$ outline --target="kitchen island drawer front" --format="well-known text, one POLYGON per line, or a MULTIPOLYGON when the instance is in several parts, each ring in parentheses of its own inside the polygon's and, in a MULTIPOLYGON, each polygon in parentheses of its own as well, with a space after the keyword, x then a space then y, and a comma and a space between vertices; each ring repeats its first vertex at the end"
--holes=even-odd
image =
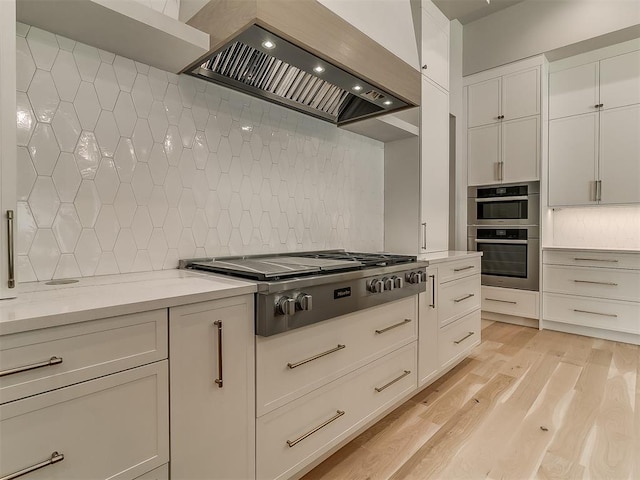
POLYGON ((568 250, 568 251, 545 250, 543 253, 543 264, 570 265, 589 267, 609 268, 632 269, 640 269, 640 253, 621 253, 602 251, 568 250))
POLYGON ((377 358, 417 339, 417 296, 405 299, 269 337, 256 337, 256 373, 257 415, 260 416, 333 380, 377 358))
POLYGON ((497 287, 486 286, 482 286, 482 310, 484 311, 504 314, 536 319, 539 319, 539 292, 528 291, 497 287))
POLYGON ((8 335, 0 337, 0 404, 141 365, 167 358, 168 343, 167 326, 167 309, 146 312, 8 335))
POLYGON ((446 368, 468 354, 471 349, 480 343, 481 333, 481 315, 479 309, 440 330, 439 335, 438 347, 439 361, 442 369, 446 368))
POLYGON ((287 479, 344 439, 371 419, 414 390, 417 386, 416 363, 416 346, 414 342, 307 395, 258 419, 256 432, 257 460, 257 479, 287 479))
POLYGON ((478 274, 481 272, 481 266, 480 257, 475 257, 464 260, 444 263, 442 265, 438 265, 439 279, 440 284, 461 278, 467 277, 471 275, 478 274))
POLYGON ((24 476, 30 480, 43 479, 77 480, 96 479, 133 479, 169 461, 168 436, 168 384, 167 361, 162 361, 28 398, 0 406, 0 478, 49 460, 60 460, 24 476), (60 454, 52 458, 54 451, 60 454))
POLYGON ((439 285, 438 297, 439 301, 438 320, 441 327, 447 325, 479 308, 481 303, 481 283, 479 274, 473 276, 439 285))
POLYGON ((544 293, 543 302, 543 316, 544 320, 628 333, 640 334, 640 303, 574 296, 551 293, 544 293))
POLYGON ((544 288, 545 292, 559 293, 620 300, 640 301, 640 270, 592 268, 544 265, 544 288))

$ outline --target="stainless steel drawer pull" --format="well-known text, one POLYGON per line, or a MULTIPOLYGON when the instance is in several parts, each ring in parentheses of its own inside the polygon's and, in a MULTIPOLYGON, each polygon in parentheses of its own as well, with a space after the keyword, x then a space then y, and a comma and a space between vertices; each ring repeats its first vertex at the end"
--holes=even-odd
POLYGON ((596 281, 578 280, 572 280, 576 283, 593 284, 597 285, 614 286, 618 286, 618 284, 613 282, 602 282, 596 281))
POLYGON ((64 455, 57 452, 53 452, 50 457, 46 460, 34 465, 21 470, 17 471, 6 476, 0 478, 0 480, 12 480, 28 474, 35 471, 54 464, 64 460, 64 455))
POLYGON ((11 369, 0 371, 0 377, 2 377, 14 374, 32 370, 56 365, 60 364, 64 361, 62 357, 52 356, 49 360, 41 362, 23 366, 11 369))
POLYGON ((608 259, 588 258, 574 257, 574 261, 582 261, 601 262, 618 263, 619 261, 620 260, 614 259, 608 259))
POLYGON ((583 310, 578 309, 574 309, 573 311, 579 313, 583 313, 595 315, 604 316, 609 317, 616 318, 619 316, 616 314, 612 314, 596 312, 583 310))
POLYGON ((460 298, 454 300, 455 303, 459 303, 465 300, 475 296, 475 295, 471 293, 472 294, 468 294, 460 298))
POLYGON ((330 354, 346 348, 346 345, 337 344, 337 347, 311 357, 301 361, 293 363, 288 363, 287 365, 289 369, 293 369, 298 367, 302 365, 318 359, 330 354))
POLYGON ((454 272, 458 272, 467 270, 472 269, 475 267, 472 265, 469 266, 467 266, 459 268, 454 268, 454 272))
POLYGON ((503 303, 512 304, 514 305, 518 303, 516 301, 512 301, 497 299, 490 298, 486 298, 483 300, 490 301, 498 302, 503 303))
POLYGON ((411 371, 407 370, 404 370, 403 374, 386 384, 381 387, 376 387, 374 388, 377 393, 381 392, 405 377, 411 374, 411 371))
POLYGON ((345 414, 345 411, 337 410, 335 415, 331 418, 314 428, 310 431, 306 433, 292 441, 288 439, 286 442, 289 447, 292 447, 328 425, 339 418, 345 414))
POLYGON ((15 267, 14 244, 14 210, 7 210, 7 233, 8 237, 7 241, 8 245, 8 288, 15 288, 15 267))
POLYGON ((376 335, 377 334, 381 334, 393 329, 401 326, 411 322, 413 320, 409 319, 404 319, 403 321, 385 328, 380 330, 375 330, 376 335))
POLYGON ((436 307, 436 303, 435 284, 435 275, 429 275, 429 278, 431 278, 432 286, 432 303, 428 306, 435 309, 436 307))
POLYGON ((453 342, 453 343, 457 345, 461 343, 467 339, 475 334, 475 332, 470 332, 462 338, 458 340, 453 342))
POLYGON ((223 354, 222 347, 223 341, 222 334, 223 336, 222 328, 223 326, 222 321, 219 320, 214 322, 214 326, 218 327, 217 328, 218 352, 218 378, 215 379, 215 383, 217 384, 219 388, 223 388, 223 354))

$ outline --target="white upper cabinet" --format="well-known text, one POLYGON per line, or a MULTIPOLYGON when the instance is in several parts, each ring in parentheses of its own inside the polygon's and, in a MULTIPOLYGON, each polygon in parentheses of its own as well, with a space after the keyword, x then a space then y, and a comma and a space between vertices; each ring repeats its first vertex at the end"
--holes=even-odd
POLYGON ((600 90, 600 102, 603 109, 607 109, 640 103, 640 50, 606 59, 600 62, 599 82, 600 90))
POLYGON ((444 16, 440 11, 434 8, 425 8, 428 2, 423 2, 422 17, 422 36, 421 63, 422 73, 429 78, 448 91, 449 89, 449 46, 450 28, 448 20, 440 18, 444 16))
POLYGON ((550 73, 549 78, 549 117, 552 119, 596 111, 599 102, 598 91, 598 62, 579 66, 556 72, 550 73))
POLYGON ((467 118, 468 181, 469 185, 481 185, 538 180, 540 159, 540 112, 541 108, 540 79, 540 65, 529 62, 529 66, 506 66, 466 78, 467 118))

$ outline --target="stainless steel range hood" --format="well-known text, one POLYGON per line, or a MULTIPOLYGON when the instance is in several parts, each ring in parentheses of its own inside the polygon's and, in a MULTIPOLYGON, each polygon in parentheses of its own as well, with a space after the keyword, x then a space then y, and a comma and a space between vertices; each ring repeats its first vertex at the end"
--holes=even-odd
POLYGON ((211 52, 185 72, 241 91, 339 125, 393 112, 418 105, 420 96, 420 73, 315 0, 212 0, 187 22, 211 35, 211 52))

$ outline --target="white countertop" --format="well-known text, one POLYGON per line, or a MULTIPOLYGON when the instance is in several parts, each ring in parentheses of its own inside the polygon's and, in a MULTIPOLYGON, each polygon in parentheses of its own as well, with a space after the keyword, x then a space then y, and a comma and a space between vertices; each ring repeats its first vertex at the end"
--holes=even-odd
POLYGON ((461 260, 468 258, 478 257, 482 256, 482 252, 469 251, 443 251, 441 252, 427 253, 423 254, 419 254, 417 258, 419 260, 427 261, 431 265, 450 261, 461 260))
POLYGON ((81 278, 78 283, 54 286, 46 285, 44 281, 18 285, 17 299, 0 300, 0 335, 8 334, 66 324, 162 308, 247 294, 256 293, 256 284, 249 281, 244 281, 221 276, 175 269, 162 271, 81 278))
POLYGON ((582 251, 601 252, 624 253, 640 253, 640 249, 626 248, 612 248, 592 247, 588 247, 554 246, 543 246, 541 250, 556 251, 570 251, 577 250, 582 251))

